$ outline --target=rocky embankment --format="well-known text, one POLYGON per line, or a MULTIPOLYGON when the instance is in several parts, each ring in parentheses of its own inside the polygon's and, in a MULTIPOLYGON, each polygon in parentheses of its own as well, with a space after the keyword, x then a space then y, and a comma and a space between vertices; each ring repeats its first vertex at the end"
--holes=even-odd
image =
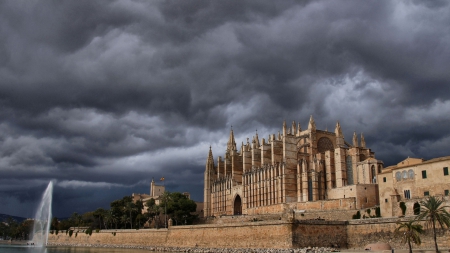
POLYGON ((334 252, 339 251, 333 248, 325 247, 313 247, 290 249, 277 249, 263 248, 259 249, 255 248, 201 248, 197 247, 193 248, 169 247, 138 246, 134 245, 117 245, 95 244, 73 244, 49 243, 48 246, 60 246, 83 247, 112 248, 137 249, 159 252, 177 252, 200 253, 311 253, 334 252))

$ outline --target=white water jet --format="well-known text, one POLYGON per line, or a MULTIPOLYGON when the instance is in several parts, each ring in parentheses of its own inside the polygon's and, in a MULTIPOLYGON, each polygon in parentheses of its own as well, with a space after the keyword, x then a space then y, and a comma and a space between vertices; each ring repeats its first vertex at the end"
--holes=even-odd
POLYGON ((53 183, 54 182, 50 181, 43 195, 40 203, 37 210, 34 218, 33 237, 32 242, 37 246, 43 247, 47 244, 51 221, 52 215, 52 203, 53 187, 53 183))

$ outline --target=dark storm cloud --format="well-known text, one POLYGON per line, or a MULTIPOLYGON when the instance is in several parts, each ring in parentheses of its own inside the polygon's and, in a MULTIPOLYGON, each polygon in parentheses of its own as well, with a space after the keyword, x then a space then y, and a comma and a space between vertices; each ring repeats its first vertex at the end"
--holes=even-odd
MULTIPOLYGON (((0 203, 13 206, 26 206, 51 179, 56 180, 55 200, 58 216, 69 216, 71 212, 92 210, 132 192, 148 193, 150 179, 165 176, 168 189, 172 191, 190 191, 194 199, 202 200, 202 178, 206 156, 211 144, 215 158, 223 155, 231 124, 235 133, 237 143, 245 142, 257 132, 262 139, 281 130, 283 120, 300 122, 303 129, 307 127, 309 116, 314 115, 318 128, 332 131, 339 119, 347 140, 351 139, 353 132, 364 133, 368 145, 386 165, 393 164, 408 156, 427 158, 449 155, 450 121, 444 115, 450 114, 449 90, 450 32, 450 7, 446 1, 391 1, 282 1, 119 1, 1 1, 0 6, 0 169, 2 176, 0 203)), ((1 212, 16 210, 12 207, 1 212)))

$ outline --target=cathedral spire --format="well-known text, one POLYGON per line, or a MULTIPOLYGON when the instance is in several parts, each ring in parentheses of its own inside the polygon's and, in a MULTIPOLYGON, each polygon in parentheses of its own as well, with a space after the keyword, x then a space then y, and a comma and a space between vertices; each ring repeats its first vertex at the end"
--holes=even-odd
POLYGON ((298 122, 297 132, 298 130, 297 134, 300 135, 301 130, 302 132, 300 122, 298 122))
POLYGON ((362 132, 361 134, 361 146, 362 148, 366 148, 366 145, 365 140, 362 132))
POLYGON ((284 120, 283 123, 283 136, 286 136, 287 132, 286 120, 284 120))
POLYGON ((354 147, 358 147, 359 146, 358 139, 356 134, 356 130, 353 135, 353 145, 354 147))
POLYGON ((207 163, 205 164, 210 165, 210 164, 214 165, 214 160, 211 147, 210 145, 208 157, 207 159, 207 163))
POLYGON ((308 129, 311 130, 316 130, 316 125, 312 115, 311 114, 310 119, 308 126, 308 129))
POLYGON ((230 133, 229 140, 227 144, 227 150, 236 150, 236 145, 234 135, 233 129, 231 127, 230 133))
POLYGON ((292 135, 296 135, 296 125, 294 120, 292 123, 292 128, 291 126, 292 130, 291 131, 292 135))

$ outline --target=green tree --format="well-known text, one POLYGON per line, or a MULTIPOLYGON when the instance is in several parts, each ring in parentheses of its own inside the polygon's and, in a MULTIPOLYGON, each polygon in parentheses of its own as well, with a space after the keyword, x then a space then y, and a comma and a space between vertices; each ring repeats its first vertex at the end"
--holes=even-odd
POLYGON ((449 206, 443 206, 443 200, 437 198, 433 196, 429 196, 426 200, 420 202, 421 206, 421 213, 417 216, 417 220, 425 220, 427 227, 432 227, 433 231, 433 238, 435 243, 435 247, 436 253, 439 253, 438 248, 436 236, 436 225, 440 226, 441 228, 450 227, 450 214, 444 209, 449 206))
POLYGON ((104 223, 105 216, 107 215, 108 211, 102 208, 100 208, 96 209, 93 213, 93 216, 98 219, 99 229, 102 229, 102 223, 104 223))
POLYGON ((116 229, 118 224, 121 228, 126 228, 127 224, 131 223, 129 218, 131 217, 136 215, 136 211, 132 208, 134 204, 132 202, 132 197, 130 196, 126 196, 121 199, 113 201, 110 205, 111 207, 110 211, 111 211, 114 221, 115 219, 116 225, 116 229), (128 218, 129 219, 122 219, 125 214, 128 218))
POLYGON ((155 200, 153 199, 149 199, 145 204, 146 208, 147 206, 147 211, 145 214, 146 218, 150 220, 154 220, 155 222, 156 227, 158 228, 157 217, 159 217, 160 213, 161 213, 160 206, 156 205, 155 200))
POLYGON ((178 192, 168 193, 170 192, 165 192, 161 201, 160 206, 162 208, 166 207, 168 215, 181 223, 185 222, 186 223, 191 224, 196 217, 197 216, 190 214, 196 211, 196 203, 192 200, 188 199, 186 195, 178 192))
POLYGON ((74 212, 69 219, 70 223, 74 226, 79 227, 82 225, 83 219, 82 215, 81 215, 76 212, 74 212))
POLYGON ((404 243, 408 243, 409 249, 409 253, 412 253, 412 247, 411 242, 415 243, 416 245, 420 245, 421 243, 420 235, 424 232, 421 225, 420 224, 416 224, 417 220, 409 220, 411 221, 403 222, 397 222, 398 226, 396 229, 396 232, 400 232, 401 234, 403 244, 404 243))
POLYGON ((135 213, 137 209, 136 205, 132 202, 128 202, 127 204, 126 202, 126 207, 125 207, 127 212, 129 212, 129 218, 131 229, 133 228, 133 213, 135 213))
POLYGON ((59 230, 59 222, 57 218, 58 217, 53 217, 52 220, 50 230, 59 230))

